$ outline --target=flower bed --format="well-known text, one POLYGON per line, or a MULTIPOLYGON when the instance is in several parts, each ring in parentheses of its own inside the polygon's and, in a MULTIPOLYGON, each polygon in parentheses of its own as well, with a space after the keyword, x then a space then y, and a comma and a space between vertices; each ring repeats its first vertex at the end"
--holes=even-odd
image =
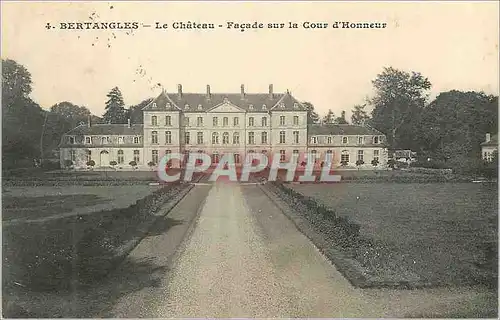
POLYGON ((3 232, 3 283, 9 285, 18 285, 35 290, 52 290, 68 289, 79 283, 84 283, 98 280, 108 273, 119 258, 116 253, 124 243, 139 232, 144 232, 139 225, 154 221, 164 205, 176 199, 189 185, 176 183, 169 185, 138 201, 133 205, 124 209, 119 209, 78 216, 63 218, 40 223, 23 224, 4 227, 3 232))
POLYGON ((286 214, 294 220, 296 215, 306 220, 309 228, 300 228, 331 261, 336 263, 337 267, 353 285, 361 287, 397 287, 408 288, 428 286, 432 285, 422 279, 408 268, 413 261, 410 253, 405 256, 397 255, 390 245, 364 237, 360 233, 360 226, 351 222, 346 218, 337 216, 334 211, 327 208, 324 204, 313 198, 305 196, 289 188, 284 184, 279 182, 267 183, 266 188, 276 195, 287 204, 286 214))

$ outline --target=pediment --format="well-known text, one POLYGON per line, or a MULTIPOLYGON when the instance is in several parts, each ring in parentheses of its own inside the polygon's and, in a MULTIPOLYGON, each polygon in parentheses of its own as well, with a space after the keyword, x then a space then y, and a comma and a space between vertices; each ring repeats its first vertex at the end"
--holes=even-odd
POLYGON ((233 113, 238 113, 245 112, 245 110, 235 105, 228 101, 226 101, 214 107, 207 112, 213 112, 218 113, 216 112, 233 113))

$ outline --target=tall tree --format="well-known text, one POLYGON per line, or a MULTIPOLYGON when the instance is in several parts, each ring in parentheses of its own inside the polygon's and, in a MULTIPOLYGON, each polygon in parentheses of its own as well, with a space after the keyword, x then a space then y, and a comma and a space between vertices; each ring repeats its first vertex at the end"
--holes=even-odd
POLYGON ((52 106, 50 110, 52 119, 56 115, 63 118, 67 123, 69 128, 67 129, 69 130, 77 126, 81 123, 87 123, 90 117, 92 123, 100 122, 100 118, 92 114, 90 110, 83 106, 79 106, 67 101, 63 101, 52 106))
POLYGON ((413 133, 415 124, 426 102, 431 84, 427 78, 416 72, 406 72, 390 67, 386 67, 372 82, 375 89, 375 96, 368 102, 373 106, 372 117, 372 122, 375 127, 387 135, 388 142, 392 148, 401 147, 410 148, 413 140, 413 133))
POLYGON ((127 123, 127 114, 125 109, 122 94, 118 87, 114 87, 107 95, 108 101, 106 102, 105 113, 103 117, 104 122, 114 124, 127 123))
POLYGON ((25 67, 13 60, 9 59, 2 59, 2 109, 13 106, 16 102, 16 100, 27 99, 32 90, 32 84, 31 75, 25 67))
POLYGON ((496 133, 498 129, 498 96, 487 95, 481 92, 464 92, 454 90, 441 93, 425 108, 415 131, 414 136, 419 144, 420 150, 440 160, 460 161, 462 159, 480 157, 480 145, 485 139, 485 133, 496 133))
POLYGON ((335 123, 338 124, 348 124, 347 120, 346 119, 346 112, 344 111, 342 111, 340 116, 335 119, 335 123))
POLYGON ((370 118, 365 110, 365 106, 367 105, 362 104, 364 105, 355 105, 353 110, 352 111, 351 120, 352 124, 359 125, 366 123, 364 122, 370 118))
POLYGON ((138 104, 130 107, 127 111, 127 118, 131 120, 131 123, 142 124, 143 122, 143 114, 142 109, 147 105, 153 100, 153 98, 149 98, 144 100, 138 104))
POLYGON ((307 123, 310 124, 315 124, 320 122, 320 118, 318 114, 315 112, 313 104, 309 102, 303 102, 303 105, 307 108, 308 112, 308 119, 307 123))
POLYGON ((335 123, 335 116, 332 110, 330 108, 327 113, 323 118, 322 122, 325 124, 331 124, 335 123))

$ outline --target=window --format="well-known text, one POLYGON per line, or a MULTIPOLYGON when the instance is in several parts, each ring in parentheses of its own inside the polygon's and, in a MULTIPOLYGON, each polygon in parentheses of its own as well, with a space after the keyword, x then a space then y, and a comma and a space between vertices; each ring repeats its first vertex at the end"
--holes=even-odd
POLYGON ((248 126, 249 126, 253 127, 254 125, 254 117, 249 117, 248 126))
POLYGON ((373 159, 377 161, 379 161, 379 150, 374 150, 373 153, 373 159))
POLYGON ((280 125, 285 125, 285 116, 280 116, 280 125))
POLYGON ((280 161, 285 161, 286 157, 286 155, 285 150, 280 150, 280 161))
POLYGON ((140 151, 138 150, 134 150, 133 153, 133 161, 137 162, 136 163, 137 165, 140 161, 140 151))
POLYGON ((212 144, 218 144, 219 142, 219 134, 217 132, 213 132, 212 135, 212 144))
POLYGON ((171 116, 166 116, 165 119, 165 125, 167 126, 171 126, 172 124, 171 120, 171 116))
POLYGON ((157 120, 157 116, 152 116, 151 119, 151 124, 152 126, 156 126, 158 125, 157 120))
POLYGON ((234 162, 236 163, 240 163, 240 155, 238 154, 234 154, 234 162))
POLYGON ((262 117, 261 121, 261 125, 264 127, 268 126, 267 125, 267 117, 262 117))
POLYGON ((199 127, 203 126, 203 117, 197 117, 197 126, 199 127))
POLYGON ((189 117, 185 117, 184 120, 184 125, 186 126, 190 126, 190 121, 189 117))
POLYGON ((117 163, 119 164, 123 164, 124 162, 124 151, 122 150, 118 150, 117 163))
POLYGON ((134 137, 133 142, 134 140, 134 144, 138 144, 139 142, 139 137, 134 137))
POLYGON ((311 156, 313 160, 314 158, 314 163, 318 162, 317 161, 317 151, 315 150, 311 150, 311 156))
POLYGON ((77 161, 76 160, 76 151, 74 150, 70 150, 70 158, 72 159, 69 159, 73 162, 77 161))
POLYGON ((279 137, 280 137, 279 143, 280 143, 284 144, 285 142, 285 131, 280 131, 279 137))
POLYGON ((299 142, 299 131, 293 131, 294 141, 294 143, 298 144, 299 142))
POLYGON ((332 144, 332 138, 333 137, 329 136, 327 138, 327 144, 332 144))
POLYGON ((185 144, 190 144, 190 132, 185 132, 184 136, 185 144))
POLYGON ((171 131, 166 131, 165 134, 165 143, 167 144, 171 144, 172 142, 172 136, 171 131))
POLYGON ((311 142, 312 144, 316 144, 317 142, 317 137, 313 136, 312 138, 311 136, 311 142))
POLYGON ((296 162, 298 160, 299 156, 299 150, 293 150, 292 153, 293 158, 296 162))
POLYGON ((224 117, 223 120, 223 125, 224 127, 228 126, 228 117, 224 117))
POLYGON ((101 139, 101 143, 104 144, 108 143, 107 142, 107 137, 102 137, 101 139))
POLYGON ((204 107, 200 104, 198 104, 197 108, 198 110, 202 110, 203 108, 204 107))
POLYGON ((285 104, 284 103, 280 103, 279 107, 283 109, 285 108, 285 104))
POLYGON ((217 151, 214 151, 212 155, 212 162, 215 163, 219 163, 219 155, 217 151))
POLYGON ((298 116, 294 116, 293 119, 293 124, 295 125, 299 125, 299 117, 298 116))
POLYGON ((254 136, 254 132, 249 132, 248 135, 248 144, 255 144, 254 136))
POLYGON ((197 144, 203 144, 203 132, 197 132, 197 144))
POLYGON ((213 117, 213 126, 216 127, 218 126, 218 118, 217 117, 213 117))
POLYGON ((152 150, 152 161, 154 164, 158 164, 158 151, 156 150, 152 150))
POLYGON ((151 136, 151 143, 154 144, 158 144, 158 132, 156 131, 152 131, 151 136))
POLYGON ((222 143, 225 144, 229 144, 229 134, 228 132, 224 132, 222 138, 222 143))
POLYGON ((327 163, 331 163, 333 160, 333 151, 331 150, 327 150, 325 156, 325 160, 327 163))
POLYGON ((343 144, 347 144, 348 142, 348 137, 342 137, 342 142, 343 144))
POLYGON ((88 162, 92 160, 91 155, 91 150, 87 150, 86 153, 86 161, 88 162))
POLYGON ((349 162, 349 152, 347 150, 343 150, 341 154, 341 162, 349 162))
POLYGON ((267 107, 264 103, 262 106, 262 110, 266 110, 267 108, 267 107))
POLYGON ((240 143, 239 134, 240 133, 236 132, 233 135, 233 144, 238 144, 240 143))
POLYGON ((238 126, 239 124, 239 118, 238 117, 234 117, 233 120, 233 126, 238 126))
POLYGON ((364 137, 360 137, 362 136, 358 137, 358 144, 363 144, 364 142, 364 137))
POLYGON ((266 144, 268 143, 267 140, 267 132, 262 132, 261 135, 261 142, 262 144, 266 144))
POLYGON ((123 144, 124 142, 124 138, 122 137, 118 137, 118 144, 123 144))
POLYGON ((171 154, 171 150, 165 150, 165 155, 171 154))
POLYGON ((91 137, 85 137, 85 143, 87 144, 91 144, 91 137))
POLYGON ((364 159, 364 154, 363 150, 358 150, 357 156, 357 160, 359 161, 363 161, 364 159))
POLYGON ((378 136, 374 136, 373 139, 373 143, 375 144, 379 144, 379 137, 378 136))
POLYGON ((267 150, 262 150, 261 153, 263 154, 267 154, 267 150))
POLYGON ((254 109, 253 104, 250 104, 249 106, 249 110, 253 110, 254 109))
POLYGON ((73 137, 69 137, 69 142, 70 144, 74 144, 75 142, 75 138, 73 137))

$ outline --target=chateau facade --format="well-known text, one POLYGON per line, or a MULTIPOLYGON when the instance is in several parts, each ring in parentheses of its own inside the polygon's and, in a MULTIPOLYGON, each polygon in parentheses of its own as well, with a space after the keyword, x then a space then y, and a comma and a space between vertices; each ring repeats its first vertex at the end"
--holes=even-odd
MULTIPOLYGON (((212 93, 208 85, 205 93, 184 93, 180 84, 175 94, 164 91, 143 108, 143 124, 105 124, 82 124, 64 135, 60 147, 60 160, 62 166, 67 166, 69 159, 75 169, 86 169, 88 161, 93 160, 96 168, 113 166, 118 169, 125 170, 139 169, 149 170, 157 164, 166 153, 177 153, 184 154, 194 152, 206 153, 211 157, 213 163, 217 163, 223 154, 228 153, 234 154, 236 164, 241 164, 248 153, 279 154, 281 161, 287 162, 296 153, 302 160, 307 152, 316 154, 316 162, 331 161, 333 167, 344 166, 356 167, 356 161, 360 160, 364 162, 363 168, 374 168, 371 161, 376 159, 379 167, 385 166, 387 162, 387 149, 385 145, 385 136, 374 128, 352 125, 307 125, 307 108, 289 93, 274 93, 271 84, 268 93, 246 93, 243 84, 239 94, 230 93, 226 94, 212 93), (131 166, 132 160, 137 165, 131 166)), ((176 167, 183 164, 173 160, 172 166, 176 167)))

